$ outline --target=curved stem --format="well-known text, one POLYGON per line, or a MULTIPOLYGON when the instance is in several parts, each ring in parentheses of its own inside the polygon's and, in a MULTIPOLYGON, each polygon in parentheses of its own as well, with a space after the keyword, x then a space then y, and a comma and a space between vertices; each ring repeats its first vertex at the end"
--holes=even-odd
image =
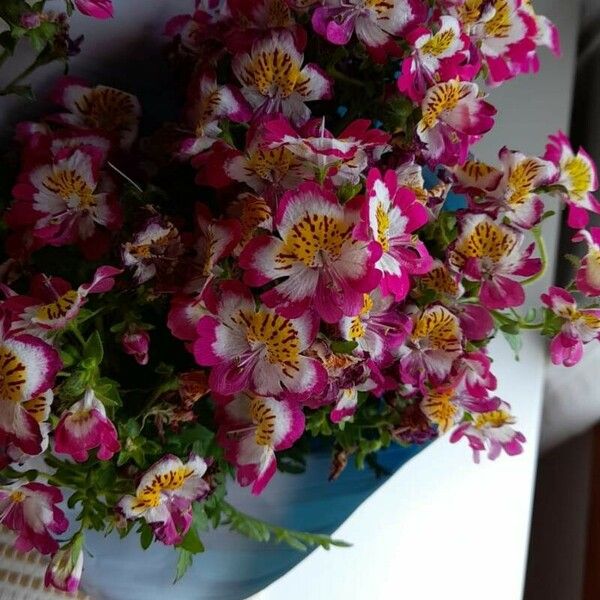
POLYGON ((542 266, 540 270, 537 274, 533 275, 522 281, 522 285, 528 285, 538 280, 544 276, 547 268, 548 260, 546 248, 540 227, 534 227, 531 231, 540 254, 540 258, 542 263, 542 266))

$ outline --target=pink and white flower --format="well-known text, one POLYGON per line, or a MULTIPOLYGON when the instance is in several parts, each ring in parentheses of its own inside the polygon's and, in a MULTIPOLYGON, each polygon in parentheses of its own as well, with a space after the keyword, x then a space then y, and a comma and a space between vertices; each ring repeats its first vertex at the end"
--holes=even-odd
POLYGON ((151 525, 157 539, 168 546, 180 543, 192 524, 192 503, 203 499, 210 492, 210 487, 203 477, 207 469, 207 464, 205 460, 195 455, 191 455, 186 463, 176 456, 166 455, 144 473, 137 487, 135 495, 126 495, 119 502, 118 506, 126 518, 131 520, 141 518, 151 525))
POLYGON ((414 293, 418 296, 422 291, 433 292, 439 300, 459 318, 461 330, 467 340, 483 340, 490 336, 494 329, 494 321, 488 310, 480 304, 466 303, 459 301, 466 291, 461 281, 462 276, 438 259, 433 261, 432 267, 427 273, 420 276, 417 280, 418 286, 414 293))
POLYGON ((299 186, 297 190, 286 193, 280 201, 275 220, 275 228, 280 237, 262 235, 251 240, 240 256, 239 264, 245 270, 244 281, 251 286, 261 286, 274 280, 286 278, 260 297, 267 306, 276 307, 280 314, 292 318, 301 315, 312 303, 321 318, 328 323, 337 322, 343 316, 353 316, 359 313, 363 303, 363 294, 372 291, 379 282, 380 273, 373 267, 382 254, 379 243, 357 240, 353 233, 359 218, 359 211, 348 205, 342 206, 334 194, 310 181, 299 186))
POLYGON ((426 391, 423 399, 420 404, 421 411, 426 415, 430 422, 436 426, 439 434, 444 434, 457 424, 461 422, 465 413, 475 410, 482 410, 491 411, 496 409, 501 401, 496 397, 474 397, 463 391, 459 390, 452 385, 443 385, 426 391))
POLYGON ((596 308, 581 309, 571 294, 562 288, 556 287, 550 287, 548 293, 541 296, 543 303, 562 321, 560 332, 552 339, 550 346, 551 359, 554 364, 561 364, 568 367, 575 365, 580 361, 583 355, 584 345, 594 340, 600 340, 600 309, 596 308))
POLYGON ((598 189, 598 180, 596 168, 590 156, 581 148, 575 154, 568 138, 561 131, 549 137, 549 141, 544 158, 554 163, 559 171, 559 175, 553 185, 560 186, 559 197, 569 206, 568 221, 569 226, 578 229, 586 226, 588 222, 587 210, 600 214, 600 203, 592 193, 598 189))
POLYGON ((554 183, 558 175, 557 169, 552 162, 518 152, 510 151, 505 147, 500 150, 499 156, 502 163, 503 174, 496 188, 487 195, 493 206, 498 207, 501 214, 506 214, 510 220, 512 224, 528 230, 539 222, 544 211, 544 204, 538 190, 543 187, 554 183))
POLYGON ((52 557, 46 569, 44 580, 44 585, 68 593, 73 594, 78 590, 82 574, 84 558, 83 551, 83 544, 84 538, 82 533, 77 533, 70 542, 58 550, 52 557))
POLYGON ((86 145, 73 148, 64 148, 56 153, 52 161, 36 166, 22 174, 13 189, 15 201, 11 210, 11 224, 33 226, 33 234, 47 244, 58 246, 91 240, 98 231, 98 226, 111 230, 118 229, 122 220, 121 209, 115 194, 113 181, 101 172, 105 156, 104 152, 95 146, 86 145))
POLYGON ((490 409, 482 405, 478 411, 476 405, 470 407, 471 420, 466 421, 457 426, 450 437, 450 442, 455 443, 464 437, 466 437, 472 450, 475 463, 479 463, 481 453, 487 449, 489 459, 494 460, 504 451, 507 455, 512 456, 520 454, 523 450, 522 444, 526 442, 525 436, 512 427, 516 421, 515 417, 510 413, 510 406, 501 400, 496 408, 490 409))
POLYGON ((281 113, 298 126, 310 119, 310 110, 304 103, 331 97, 331 82, 318 66, 311 64, 303 65, 303 54, 296 48, 293 36, 287 31, 275 31, 267 38, 255 42, 250 52, 236 55, 232 63, 233 72, 242 85, 242 92, 246 99, 254 109, 256 117, 277 113, 281 113))
POLYGON ((99 460, 109 460, 121 449, 116 428, 107 416, 104 406, 91 389, 88 389, 83 398, 71 406, 61 417, 54 431, 54 451, 60 454, 69 454, 76 462, 85 462, 88 458, 89 451, 98 448, 97 456, 99 460))
POLYGON ((211 314, 204 304, 204 295, 191 296, 180 294, 175 294, 172 299, 167 320, 167 325, 173 336, 181 340, 188 342, 194 341, 197 337, 197 327, 198 323, 202 317, 211 314))
POLYGON ((58 277, 48 277, 42 274, 32 277, 29 295, 22 296, 5 287, 4 291, 9 294, 4 303, 4 308, 12 313, 15 318, 11 328, 15 331, 24 331, 43 338, 47 338, 66 327, 75 319, 86 302, 88 295, 108 292, 113 288, 116 276, 122 273, 121 269, 109 266, 102 266, 97 269, 91 282, 80 285, 77 289, 73 289, 67 281, 58 277))
POLYGON ((232 23, 226 35, 226 43, 230 52, 234 53, 247 51, 251 49, 253 43, 268 35, 273 31, 289 31, 293 37, 297 48, 301 49, 305 47, 307 39, 306 31, 297 21, 292 11, 292 7, 287 0, 255 0, 251 2, 247 0, 226 0, 232 17, 232 23))
POLYGON ((582 230, 574 237, 574 241, 585 241, 588 246, 587 252, 583 258, 580 267, 577 272, 576 279, 577 289, 587 296, 600 296, 600 228, 595 227, 588 230, 582 230))
POLYGON ((382 63, 388 53, 398 54, 393 38, 403 33, 409 26, 425 17, 427 10, 424 3, 419 0, 372 0, 368 2, 361 0, 323 0, 312 16, 312 23, 315 31, 333 44, 346 46, 354 33, 367 48, 375 60, 382 63))
POLYGON ((406 37, 412 49, 412 54, 402 62, 402 71, 397 81, 399 90, 407 95, 415 102, 420 102, 426 94, 428 88, 437 83, 451 79, 458 79, 470 81, 475 77, 479 68, 479 64, 472 64, 470 57, 470 40, 463 32, 459 22, 454 16, 444 15, 440 17, 438 30, 432 31, 424 27, 419 27, 409 32, 406 37))
POLYGON ((177 265, 178 259, 185 253, 178 229, 169 221, 159 215, 150 218, 134 235, 131 241, 125 243, 122 247, 123 264, 127 267, 134 269, 134 276, 139 285, 157 276, 163 278, 171 274, 177 265))
POLYGON ((208 285, 219 272, 218 263, 233 252, 241 237, 241 223, 235 219, 213 219, 206 206, 201 204, 196 204, 196 228, 194 246, 195 255, 192 261, 187 274, 188 279, 183 291, 201 295, 208 285))
POLYGON ((530 257, 535 247, 535 242, 523 249, 524 237, 523 233, 495 221, 483 214, 469 214, 463 220, 461 233, 450 252, 450 260, 454 267, 462 271, 469 280, 481 282, 479 297, 481 304, 488 309, 500 309, 519 306, 525 302, 525 294, 522 283, 514 279, 514 277, 529 277, 538 273, 542 267, 541 259, 530 257))
POLYGON ((325 129, 325 119, 313 119, 305 124, 299 131, 295 130, 286 119, 280 118, 265 123, 265 136, 270 148, 284 147, 294 154, 307 167, 307 171, 312 171, 313 178, 318 177, 329 176, 336 188, 345 184, 358 185, 361 175, 370 163, 380 159, 383 153, 388 151, 390 136, 381 130, 370 128, 370 120, 357 120, 352 122, 336 137, 325 129))
POLYGON ((495 390, 497 386, 497 382, 496 378, 491 371, 491 360, 484 351, 476 351, 467 353, 457 360, 456 376, 454 378, 455 384, 458 390, 464 390, 470 395, 477 398, 483 398, 487 397, 489 391, 495 390))
POLYGON ((16 549, 20 552, 28 552, 34 548, 42 554, 55 554, 60 546, 54 537, 63 533, 68 529, 68 521, 64 513, 58 506, 63 500, 63 496, 60 490, 53 486, 37 482, 32 482, 21 485, 0 488, 0 523, 17 534, 14 544, 16 549))
POLYGON ((421 104, 422 116, 417 125, 417 135, 425 145, 424 156, 433 163, 442 163, 448 166, 465 163, 469 147, 493 126, 496 109, 480 97, 478 86, 474 83, 452 79, 429 88, 421 104))
POLYGON ((492 0, 486 3, 480 0, 465 2, 461 0, 449 0, 447 3, 449 12, 459 20, 464 30, 474 43, 487 67, 488 77, 487 84, 496 85, 538 66, 532 59, 532 54, 535 53, 538 30, 536 20, 525 6, 529 3, 524 0, 492 0))
POLYGON ((52 388, 57 373, 62 365, 58 352, 41 339, 25 333, 15 333, 10 330, 10 321, 8 313, 0 315, 0 429, 6 442, 11 443, 25 454, 36 455, 42 451, 44 438, 40 423, 28 408, 32 408, 29 403, 52 388))
POLYGON ((48 389, 46 392, 22 404, 25 409, 39 425, 41 437, 40 447, 40 451, 37 455, 32 455, 22 451, 14 441, 14 436, 0 430, 0 469, 12 464, 24 468, 31 459, 45 452, 48 447, 49 441, 49 436, 51 425, 49 421, 54 394, 52 389, 48 389))
POLYGON ((390 295, 382 296, 378 288, 369 294, 364 294, 364 301, 363 306, 359 314, 353 317, 343 317, 339 324, 340 331, 344 339, 357 343, 360 350, 369 355, 372 360, 379 364, 388 355, 396 349, 404 342, 410 331, 411 326, 409 316, 399 312, 395 306, 394 298, 390 295))
POLYGON ((114 137, 116 143, 126 149, 131 147, 137 136, 141 110, 138 99, 133 95, 114 88, 100 85, 91 88, 85 80, 72 77, 62 77, 52 93, 52 100, 68 111, 54 115, 53 119, 63 124, 84 129, 93 129, 114 137))
POLYGON ((221 119, 227 119, 233 122, 239 123, 248 121, 252 116, 252 112, 249 106, 241 95, 238 89, 231 85, 218 85, 215 73, 205 72, 194 81, 188 93, 189 98, 185 112, 186 125, 191 129, 190 134, 182 143, 179 150, 182 157, 193 156, 211 147, 222 133, 219 124, 221 119))
POLYGON ((382 274, 380 289, 383 295, 392 294, 397 301, 404 299, 410 290, 410 282, 409 275, 425 274, 432 267, 432 260, 424 243, 416 237, 415 231, 427 224, 428 216, 426 208, 417 200, 415 195, 410 189, 398 186, 396 173, 389 169, 383 177, 378 169, 371 169, 367 177, 366 190, 366 199, 362 211, 362 222, 357 228, 358 235, 361 239, 374 240, 381 246, 382 254, 375 266, 382 274))
POLYGON ((147 331, 143 329, 134 330, 126 332, 121 339, 121 345, 125 354, 132 356, 138 364, 143 366, 148 364, 149 358, 150 337, 147 331))
POLYGON ((233 398, 219 401, 217 410, 218 438, 225 451, 225 458, 236 465, 237 481, 243 486, 252 485, 252 494, 260 494, 276 472, 276 452, 289 448, 300 438, 304 431, 304 415, 299 405, 294 402, 259 396, 247 392, 238 394, 233 398))
POLYGON ((454 362, 463 352, 463 337, 458 318, 446 308, 440 305, 433 305, 420 312, 415 312, 412 316, 412 326, 409 337, 403 346, 398 349, 400 376, 402 382, 421 387, 428 380, 437 385, 445 380, 450 373, 454 362))
POLYGON ((214 316, 205 316, 200 319, 197 326, 198 337, 193 346, 194 355, 198 364, 212 367, 209 379, 210 388, 219 394, 229 395, 248 389, 259 395, 301 400, 313 394, 318 394, 324 387, 327 378, 325 370, 318 360, 306 356, 305 352, 316 337, 318 326, 318 320, 308 311, 298 318, 287 318, 264 306, 256 307, 255 301, 249 290, 236 281, 221 283, 221 298, 209 307, 214 316))
POLYGON ((98 19, 105 19, 112 18, 114 15, 112 0, 74 0, 75 6, 82 14, 98 19))
POLYGON ((285 146, 270 148, 269 143, 265 138, 264 127, 255 126, 250 128, 247 134, 244 153, 233 151, 222 158, 220 167, 229 179, 246 184, 254 191, 262 195, 268 200, 273 200, 272 205, 276 204, 275 200, 280 197, 285 190, 292 189, 296 187, 305 180, 314 178, 314 173, 308 167, 285 146))

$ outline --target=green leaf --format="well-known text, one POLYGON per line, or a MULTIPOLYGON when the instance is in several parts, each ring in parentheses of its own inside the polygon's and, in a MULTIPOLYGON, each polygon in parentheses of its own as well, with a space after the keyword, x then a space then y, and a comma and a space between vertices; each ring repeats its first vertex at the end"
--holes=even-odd
POLYGON ((141 530, 140 539, 140 543, 143 550, 146 550, 152 543, 154 536, 151 528, 145 523, 141 530))
POLYGON ((176 567, 176 575, 174 581, 175 584, 183 577, 189 568, 192 564, 193 560, 193 554, 183 548, 177 548, 178 556, 176 567))
POLYGON ((341 354, 351 354, 358 345, 357 341, 335 340, 331 342, 331 348, 334 353, 341 354))
POLYGON ((91 359, 96 365, 100 365, 103 359, 104 353, 102 341, 101 337, 98 331, 94 331, 87 341, 84 348, 83 355, 84 359, 91 359))
POLYGON ((506 340, 513 351, 515 355, 515 358, 518 362, 519 358, 519 354, 523 346, 523 342, 519 333, 515 334, 507 332, 501 329, 503 335, 506 340))
POLYGON ((88 386, 89 380, 89 374, 85 371, 76 371, 63 382, 60 388, 60 395, 70 399, 79 397, 83 394, 88 386))
POLYGON ((222 506, 223 511, 227 518, 227 523, 232 530, 252 539, 262 542, 267 542, 271 539, 277 543, 284 543, 297 550, 305 552, 308 547, 320 546, 328 550, 331 546, 346 547, 351 545, 341 540, 334 540, 327 535, 291 530, 271 524, 241 512, 228 503, 223 501, 222 506))
POLYGON ((106 377, 101 377, 94 387, 94 391, 98 397, 106 407, 121 407, 122 402, 119 391, 119 384, 115 381, 106 377))
POLYGON ((198 535, 197 531, 195 527, 191 527, 181 542, 181 543, 176 546, 185 550, 192 554, 196 554, 204 552, 205 548, 198 535))

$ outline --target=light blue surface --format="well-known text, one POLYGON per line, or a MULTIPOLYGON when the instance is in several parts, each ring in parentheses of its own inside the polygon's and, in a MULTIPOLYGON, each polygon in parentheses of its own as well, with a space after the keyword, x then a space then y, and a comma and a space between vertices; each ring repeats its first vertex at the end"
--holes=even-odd
MULTIPOLYGON (((444 203, 443 210, 450 212, 454 212, 461 209, 467 208, 468 204, 466 196, 452 192, 450 192, 447 197, 444 203)), ((426 188, 430 189, 436 185, 440 181, 434 172, 425 167, 423 170, 423 176, 426 188)))
MULTIPOLYGON (((137 535, 121 540, 115 534, 106 538, 91 532, 86 539, 86 548, 92 556, 86 556, 83 589, 96 600, 242 600, 262 589, 285 573, 307 555, 282 545, 257 543, 223 529, 205 534, 202 538, 207 552, 194 558, 194 564, 182 580, 173 586, 176 556, 172 549, 156 544, 142 552, 137 535)), ((371 469, 360 471, 349 465, 337 481, 329 483, 327 479, 331 461, 329 453, 315 453, 309 457, 307 472, 302 475, 278 474, 260 497, 253 497, 244 489, 232 484, 228 497, 230 503, 247 513, 289 528, 320 533, 332 533, 385 481, 385 477, 377 479, 371 469)), ((424 447, 395 447, 378 454, 378 461, 389 471, 394 472, 424 447)), ((333 548, 331 552, 344 552, 344 548, 333 548)))

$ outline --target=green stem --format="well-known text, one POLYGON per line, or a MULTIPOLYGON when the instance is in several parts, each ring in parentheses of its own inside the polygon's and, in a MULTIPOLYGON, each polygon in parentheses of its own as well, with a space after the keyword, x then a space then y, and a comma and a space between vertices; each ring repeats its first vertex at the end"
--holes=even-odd
POLYGON ((86 342, 78 328, 78 326, 74 323, 72 323, 69 328, 70 330, 76 338, 83 348, 84 346, 85 348, 86 342))
POLYGON ((126 181, 135 189, 140 193, 144 191, 139 184, 138 184, 122 171, 111 162, 107 161, 107 165, 120 176, 126 181))
POLYGON ((0 91, 0 96, 5 96, 11 93, 11 89, 32 73, 39 66, 38 57, 25 69, 4 87, 0 91))
POLYGON ((301 551, 305 551, 308 546, 320 546, 328 550, 331 546, 346 547, 351 546, 347 542, 333 539, 328 535, 292 530, 271 524, 246 514, 240 511, 224 500, 220 502, 222 509, 228 519, 228 524, 231 530, 260 541, 267 542, 273 539, 277 543, 283 542, 301 551))
POLYGON ((341 72, 334 66, 327 67, 328 74, 337 80, 348 84, 356 87, 365 88, 364 83, 341 72))
POLYGON ((542 263, 542 267, 538 273, 522 281, 522 285, 528 285, 538 280, 544 276, 547 268, 548 260, 546 248, 540 227, 534 227, 531 231, 540 254, 540 258, 542 263))

